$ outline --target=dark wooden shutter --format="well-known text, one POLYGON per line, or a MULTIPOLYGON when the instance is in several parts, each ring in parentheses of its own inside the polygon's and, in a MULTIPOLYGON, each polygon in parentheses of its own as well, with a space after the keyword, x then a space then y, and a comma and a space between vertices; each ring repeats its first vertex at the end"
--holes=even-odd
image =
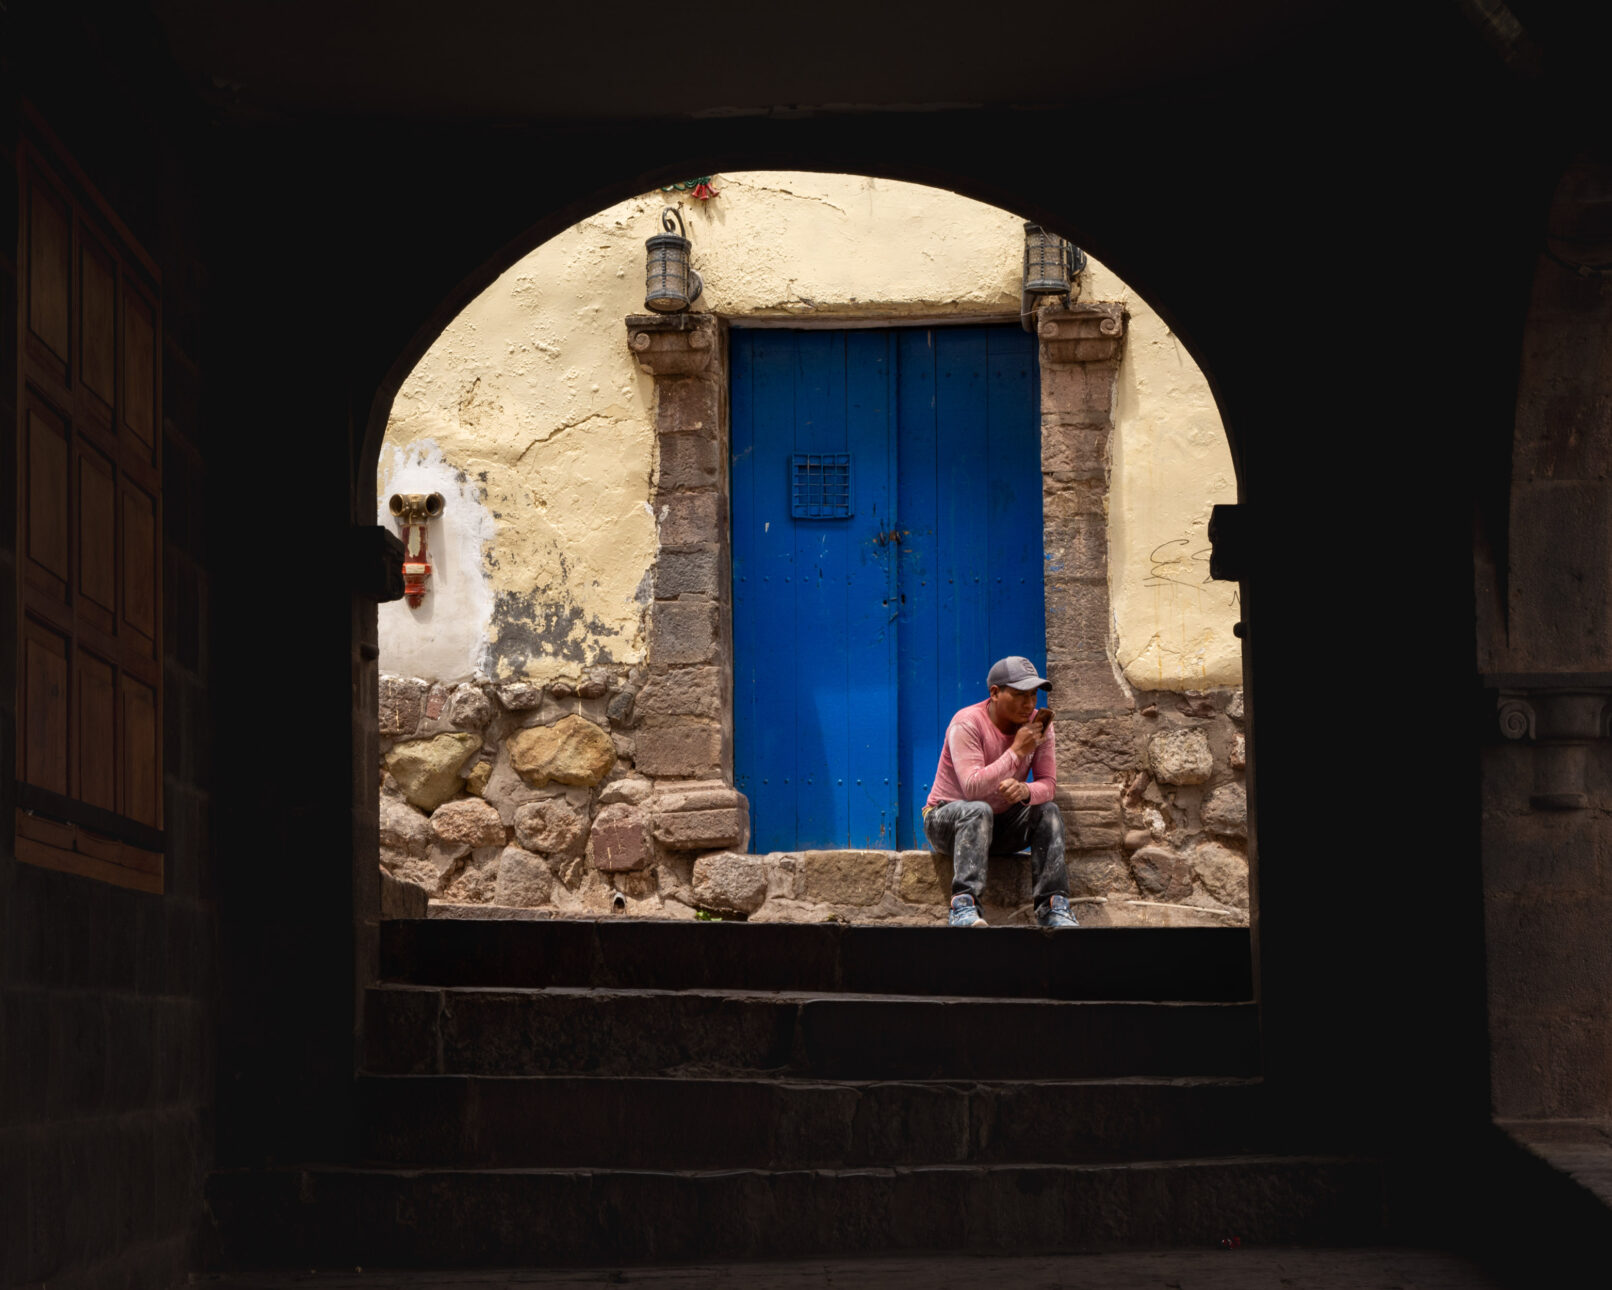
POLYGON ((26 142, 19 150, 20 233, 18 502, 19 700, 15 842, 18 859, 146 890, 162 890, 161 481, 161 283, 154 265, 60 149, 49 143, 26 142))

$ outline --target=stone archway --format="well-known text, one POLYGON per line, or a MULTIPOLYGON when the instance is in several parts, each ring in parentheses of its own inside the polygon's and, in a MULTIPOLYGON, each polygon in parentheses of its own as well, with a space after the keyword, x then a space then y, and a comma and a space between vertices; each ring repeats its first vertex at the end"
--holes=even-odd
POLYGON ((1548 214, 1544 247, 1536 262, 1519 375, 1505 532, 1481 548, 1478 569, 1478 663, 1497 707, 1483 759, 1483 864, 1493 1111, 1504 1120, 1593 1119, 1612 1115, 1612 1027, 1605 1004, 1612 987, 1612 890, 1604 857, 1612 740, 1612 544, 1608 542, 1612 426, 1604 412, 1612 395, 1612 304, 1606 264, 1612 257, 1612 167, 1600 158, 1579 157, 1563 175, 1548 214))
MULTIPOLYGON (((560 681, 548 697, 518 683, 489 685, 484 698, 465 693, 466 722, 457 721, 454 696, 397 677, 383 688, 382 735, 407 747, 427 734, 449 745, 489 704, 523 728, 576 718, 603 725, 632 774, 569 809, 588 812, 561 831, 561 852, 610 877, 616 904, 667 894, 652 869, 673 858, 673 885, 685 902, 741 915, 756 911, 721 895, 737 889, 780 896, 782 912, 850 917, 910 917, 938 909, 947 880, 924 853, 790 856, 782 867, 859 870, 850 884, 791 879, 780 892, 758 857, 745 856, 746 804, 733 779, 729 611, 725 323, 707 314, 629 317, 627 350, 651 379, 655 423, 651 490, 644 509, 655 517, 654 555, 642 585, 651 590, 643 665, 591 673, 580 687, 560 681), (745 871, 703 883, 685 867, 703 852, 719 867, 745 871)), ((1098 921, 1235 920, 1247 901, 1240 694, 1136 695, 1120 675, 1109 587, 1110 442, 1115 426, 1118 374, 1127 339, 1126 308, 1117 298, 1044 311, 1039 320, 1041 491, 1046 568, 1046 656, 1069 735, 1060 746, 1060 801, 1078 856, 1073 867, 1076 898, 1099 906, 1118 901, 1123 909, 1093 911, 1098 921)), ((457 855, 487 844, 477 874, 498 862, 493 816, 478 803, 463 802, 454 811, 487 815, 487 834, 455 824, 445 841, 457 855)), ((500 796, 518 781, 492 748, 481 763, 466 762, 473 796, 500 796)), ((433 846, 423 821, 409 816, 416 842, 386 819, 388 845, 433 846)), ((504 820, 524 846, 540 847, 560 834, 504 820)), ((447 898, 487 899, 490 883, 475 875, 447 898)), ((1027 917, 1013 881, 1001 883, 997 901, 1027 917)), ((816 325, 833 325, 833 314, 813 305, 816 325)), ((441 804, 409 799, 424 811, 441 804)))

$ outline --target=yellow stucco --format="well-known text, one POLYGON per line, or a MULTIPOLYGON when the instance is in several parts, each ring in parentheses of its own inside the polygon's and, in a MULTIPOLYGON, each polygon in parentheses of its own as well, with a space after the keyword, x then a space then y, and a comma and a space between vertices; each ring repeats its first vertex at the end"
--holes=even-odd
MULTIPOLYGON (((395 463, 435 460, 475 482, 495 530, 491 541, 478 536, 496 614, 530 618, 529 656, 514 661, 494 647, 475 664, 495 676, 574 677, 596 662, 633 663, 643 658, 646 579, 655 554, 655 526, 648 507, 654 454, 652 383, 629 356, 623 318, 642 311, 643 240, 656 230, 661 194, 623 202, 583 221, 525 256, 464 310, 423 357, 395 400, 379 482, 384 500, 395 463)), ((678 193, 706 291, 698 306, 732 318, 942 317, 1017 313, 1023 226, 1019 217, 950 193, 905 183, 844 175, 750 172, 715 178, 721 196, 704 205, 678 193)), ((1152 311, 1103 266, 1092 263, 1082 298, 1126 301, 1132 327, 1119 379, 1111 505, 1111 575, 1121 663, 1133 684, 1151 689, 1238 683, 1240 667, 1230 587, 1203 584, 1208 508, 1236 496, 1229 451, 1204 377, 1152 311)), ((406 610, 387 605, 381 623, 383 667, 400 672, 427 671, 406 610)), ((451 542, 456 517, 449 514, 434 542, 451 542)))

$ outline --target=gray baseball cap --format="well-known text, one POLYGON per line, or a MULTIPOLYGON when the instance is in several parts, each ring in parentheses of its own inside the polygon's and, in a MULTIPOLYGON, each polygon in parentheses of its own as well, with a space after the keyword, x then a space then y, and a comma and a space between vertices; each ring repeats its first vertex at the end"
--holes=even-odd
POLYGON ((1035 667, 1028 659, 1021 656, 1009 656, 998 661, 990 668, 987 679, 988 686, 1005 686, 1019 690, 1038 689, 1050 690, 1051 682, 1038 675, 1035 667))

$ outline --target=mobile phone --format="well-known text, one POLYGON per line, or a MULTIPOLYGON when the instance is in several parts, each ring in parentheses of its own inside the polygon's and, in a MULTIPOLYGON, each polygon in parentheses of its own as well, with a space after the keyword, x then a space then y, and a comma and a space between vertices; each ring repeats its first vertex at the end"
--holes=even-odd
POLYGON ((1043 708, 1036 711, 1032 719, 1040 724, 1040 733, 1045 734, 1053 719, 1053 711, 1049 708, 1043 708))

